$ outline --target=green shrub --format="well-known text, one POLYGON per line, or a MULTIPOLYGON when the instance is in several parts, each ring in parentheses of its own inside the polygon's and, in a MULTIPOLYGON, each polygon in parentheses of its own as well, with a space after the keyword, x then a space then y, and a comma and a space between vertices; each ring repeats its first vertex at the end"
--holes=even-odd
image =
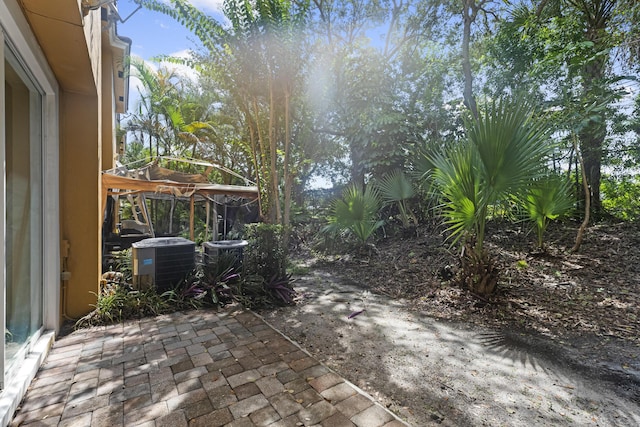
POLYGON ((94 310, 76 322, 75 327, 77 328, 103 325, 122 322, 126 320, 158 315, 172 311, 170 302, 165 295, 158 295, 154 288, 143 290, 134 290, 129 284, 121 282, 113 282, 105 284, 97 296, 97 300, 94 310))
POLYGON ((244 274, 247 276, 257 275, 269 279, 272 277, 282 277, 286 275, 287 259, 287 249, 285 239, 285 230, 283 226, 263 223, 245 225, 245 239, 249 242, 244 251, 243 264, 244 274))
POLYGON ((250 242, 244 252, 242 268, 238 268, 239 264, 235 254, 223 251, 213 262, 198 263, 192 272, 173 289, 159 295, 153 287, 146 290, 135 290, 131 285, 131 250, 115 253, 115 264, 118 271, 111 272, 106 277, 107 283, 100 288, 94 310, 76 322, 76 328, 102 325, 121 322, 125 320, 151 316, 188 309, 198 309, 208 306, 221 306, 236 301, 249 308, 292 303, 294 294, 290 277, 286 272, 287 258, 284 230, 281 225, 251 224, 246 227, 245 238, 250 242))
POLYGON ((433 166, 432 179, 436 189, 440 192, 442 212, 453 242, 461 242, 465 247, 463 263, 463 281, 472 292, 481 295, 489 295, 495 291, 498 281, 498 272, 484 246, 486 224, 493 207, 511 198, 518 199, 525 195, 530 183, 544 175, 546 159, 553 147, 549 142, 550 127, 546 123, 536 118, 534 106, 522 97, 499 99, 487 105, 477 119, 465 121, 466 139, 433 155, 430 160, 433 166))
POLYGON ((245 237, 248 241, 243 258, 243 276, 233 297, 247 307, 265 306, 274 304, 289 304, 293 302, 294 293, 290 277, 286 271, 288 261, 285 235, 286 229, 280 225, 258 223, 245 226, 245 237))
POLYGON ((386 175, 375 184, 379 188, 383 201, 388 204, 396 204, 399 212, 403 227, 408 229, 411 220, 414 226, 417 226, 417 219, 411 210, 408 203, 416 194, 415 188, 412 182, 406 174, 400 170, 396 170, 391 173, 386 175))
POLYGON ((624 175, 618 178, 607 175, 603 175, 601 183, 602 197, 603 195, 602 205, 605 211, 611 215, 622 220, 627 220, 632 221, 640 218, 640 179, 635 176, 624 175))

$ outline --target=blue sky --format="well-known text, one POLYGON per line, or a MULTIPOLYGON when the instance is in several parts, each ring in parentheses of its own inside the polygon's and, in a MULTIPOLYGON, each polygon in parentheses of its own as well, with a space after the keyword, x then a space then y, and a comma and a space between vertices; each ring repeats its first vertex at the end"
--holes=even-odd
MULTIPOLYGON (((136 10, 137 6, 132 0, 118 0, 117 5, 120 17, 127 22, 117 24, 118 35, 132 39, 131 52, 132 56, 141 58, 148 62, 153 68, 157 68, 157 63, 153 61, 154 57, 165 55, 183 57, 191 50, 198 48, 198 40, 193 34, 173 19, 158 12, 151 11, 143 8, 135 12, 131 17, 127 19, 130 14, 136 10)), ((224 18, 220 11, 223 0, 190 0, 193 5, 213 17, 222 21, 224 18)), ((129 112, 135 111, 140 98, 141 84, 133 74, 130 78, 129 103, 129 112)), ((195 76, 195 73, 187 67, 164 63, 167 67, 175 69, 178 73, 195 76)))
MULTIPOLYGON (((132 39, 132 54, 147 60, 159 55, 166 55, 184 51, 196 47, 196 38, 187 30, 171 18, 160 13, 147 10, 143 8, 139 10, 129 19, 124 23, 118 23, 118 34, 132 39)), ((204 12, 221 19, 222 15, 218 12, 223 0, 191 0, 192 4, 204 12)), ((133 0, 119 0, 117 4, 120 15, 123 20, 137 8, 133 0)))

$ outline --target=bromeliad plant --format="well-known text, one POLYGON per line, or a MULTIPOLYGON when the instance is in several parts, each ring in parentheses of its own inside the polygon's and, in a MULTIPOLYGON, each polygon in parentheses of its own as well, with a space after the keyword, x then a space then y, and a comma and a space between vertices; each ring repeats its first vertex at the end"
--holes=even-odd
POLYGON ((462 281, 471 291, 480 295, 487 295, 496 291, 498 271, 484 247, 486 224, 490 208, 512 196, 522 200, 531 183, 544 175, 544 161, 551 151, 549 127, 541 120, 536 119, 532 106, 522 98, 505 98, 488 104, 484 113, 480 113, 477 119, 470 118, 465 122, 466 140, 436 155, 431 159, 434 169, 432 174, 435 186, 440 192, 442 212, 454 243, 461 242, 464 248, 462 263, 462 281))

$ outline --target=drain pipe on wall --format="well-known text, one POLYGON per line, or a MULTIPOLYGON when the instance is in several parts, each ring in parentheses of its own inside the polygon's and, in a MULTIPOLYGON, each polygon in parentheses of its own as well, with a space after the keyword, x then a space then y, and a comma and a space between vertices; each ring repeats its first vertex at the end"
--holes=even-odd
POLYGON ((62 318, 65 320, 76 320, 71 318, 67 314, 67 304, 68 282, 71 277, 71 273, 68 269, 68 259, 70 247, 70 244, 68 240, 64 239, 61 243, 62 266, 61 277, 61 294, 62 292, 61 302, 62 318))

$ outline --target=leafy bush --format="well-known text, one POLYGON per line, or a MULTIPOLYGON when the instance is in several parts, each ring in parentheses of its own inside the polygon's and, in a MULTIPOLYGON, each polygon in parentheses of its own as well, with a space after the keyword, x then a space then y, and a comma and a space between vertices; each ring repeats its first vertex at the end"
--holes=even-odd
POLYGON ((466 140, 432 157, 434 186, 441 192, 443 215, 455 242, 461 239, 466 249, 463 264, 464 276, 469 280, 464 280, 471 291, 481 295, 491 294, 497 286, 497 270, 491 264, 491 259, 485 251, 484 242, 487 221, 491 208, 511 198, 522 198, 532 181, 544 175, 544 162, 552 147, 549 142, 549 128, 545 123, 535 118, 532 107, 523 99, 504 98, 487 106, 486 111, 475 120, 470 119, 465 122, 466 140))
POLYGON ((245 237, 249 243, 245 249, 243 264, 243 278, 238 283, 233 297, 248 308, 278 304, 288 304, 293 303, 294 292, 290 275, 286 273, 287 263, 287 250, 285 238, 285 229, 280 225, 258 223, 245 226, 245 237))
POLYGON ((636 176, 622 176, 617 179, 611 176, 603 175, 601 183, 603 196, 602 205, 606 212, 613 216, 622 220, 637 220, 640 216, 640 179, 636 176))
POLYGON ((130 248, 119 251, 115 251, 111 253, 115 269, 115 271, 121 273, 122 277, 121 281, 129 283, 132 281, 133 274, 132 261, 132 251, 130 248))
POLYGON ((76 322, 76 328, 116 323, 129 319, 139 318, 188 309, 199 309, 206 306, 221 306, 236 301, 249 308, 292 303, 295 292, 291 284, 291 277, 286 273, 287 257, 283 227, 278 225, 252 224, 246 227, 246 238, 250 241, 244 252, 243 262, 239 262, 235 253, 223 251, 210 262, 198 263, 192 272, 173 289, 159 295, 153 287, 146 290, 135 290, 131 285, 131 250, 115 253, 116 267, 122 270, 105 273, 106 283, 97 295, 97 302, 93 311, 76 322))
POLYGON ((74 326, 77 328, 102 325, 121 322, 128 319, 141 318, 149 316, 154 316, 175 310, 171 306, 170 300, 166 294, 158 295, 153 288, 145 290, 135 290, 129 284, 122 282, 111 282, 104 285, 97 296, 97 302, 93 311, 78 320, 74 326))
POLYGON ((249 242, 244 251, 243 264, 244 274, 247 276, 257 275, 268 278, 275 277, 282 277, 286 275, 287 259, 287 249, 285 241, 285 230, 283 226, 263 223, 245 225, 245 239, 249 242))

